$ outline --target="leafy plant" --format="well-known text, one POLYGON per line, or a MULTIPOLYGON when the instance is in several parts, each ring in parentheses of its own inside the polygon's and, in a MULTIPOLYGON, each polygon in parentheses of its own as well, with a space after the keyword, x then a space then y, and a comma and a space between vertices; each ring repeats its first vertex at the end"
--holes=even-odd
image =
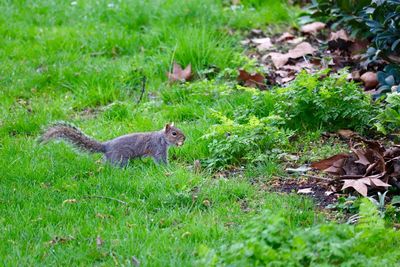
POLYGON ((379 71, 377 72, 377 76, 379 83, 379 87, 378 92, 380 93, 395 92, 395 91, 399 92, 400 90, 400 67, 396 65, 392 64, 388 64, 383 70, 384 71, 379 71))
POLYGON ((337 1, 327 0, 313 0, 310 8, 313 12, 312 17, 326 21, 332 22, 332 28, 344 27, 354 36, 361 38, 367 38, 372 39, 372 47, 368 50, 367 55, 370 59, 375 60, 380 57, 391 62, 396 63, 400 62, 399 52, 400 52, 400 0, 376 0, 372 1, 364 0, 359 1, 353 0, 341 0, 337 1))
POLYGON ((368 197, 368 198, 376 207, 381 217, 384 218, 385 216, 385 198, 388 191, 386 191, 382 194, 381 192, 378 192, 378 200, 377 200, 373 197, 368 197))
POLYGON ((400 93, 391 93, 387 95, 386 102, 387 103, 384 108, 374 119, 375 123, 374 124, 375 128, 380 132, 384 134, 392 133, 396 134, 398 132, 400 125, 400 93))
POLYGON ((369 29, 372 35, 373 46, 376 48, 376 53, 381 55, 384 59, 393 62, 400 63, 400 58, 397 56, 400 51, 400 0, 376 0, 364 7, 360 14, 360 16, 363 22, 369 29))
POLYGON ((357 15, 372 1, 366 0, 340 0, 336 1, 332 0, 313 0, 310 6, 310 10, 312 10, 312 17, 315 18, 321 19, 325 21, 333 21, 332 29, 335 29, 340 26, 346 25, 344 26, 350 28, 353 35, 362 35, 369 38, 370 34, 367 30, 367 26, 363 22, 357 15))
POLYGON ((207 162, 208 168, 213 169, 221 168, 227 165, 242 163, 248 161, 256 161, 263 157, 261 155, 267 156, 271 149, 280 146, 287 144, 292 132, 287 130, 282 130, 279 126, 281 119, 278 117, 265 117, 260 119, 252 115, 243 124, 230 119, 218 112, 214 112, 214 116, 218 118, 221 123, 213 126, 209 132, 202 137, 210 141, 209 145, 210 157, 207 162))
POLYGON ((360 202, 360 198, 358 198, 354 196, 350 196, 346 197, 346 198, 342 196, 343 197, 339 197, 336 203, 328 205, 327 208, 337 210, 341 212, 355 213, 359 211, 360 202))
POLYGON ((370 104, 370 97, 367 95, 354 83, 346 81, 345 74, 343 73, 337 77, 329 77, 322 80, 318 77, 322 74, 310 75, 303 72, 296 79, 293 83, 286 88, 277 89, 276 93, 279 94, 275 107, 275 114, 285 119, 287 126, 291 128, 315 129, 320 128, 333 131, 342 128, 351 128, 361 130, 367 126, 373 114, 373 110, 370 104))
POLYGON ((287 220, 280 216, 268 210, 251 220, 242 230, 240 239, 231 244, 222 246, 216 251, 203 246, 199 250, 199 254, 202 258, 200 265, 205 266, 333 266, 383 266, 397 266, 400 260, 400 253, 398 249, 400 233, 392 229, 384 227, 384 223, 374 205, 369 201, 364 199, 360 207, 360 219, 358 225, 343 225, 334 223, 314 226, 307 229, 291 229, 287 220))

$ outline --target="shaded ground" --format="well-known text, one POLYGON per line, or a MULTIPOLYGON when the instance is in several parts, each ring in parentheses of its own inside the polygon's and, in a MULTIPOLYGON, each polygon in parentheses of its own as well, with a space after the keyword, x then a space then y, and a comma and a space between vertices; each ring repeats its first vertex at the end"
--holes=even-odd
POLYGON ((275 192, 300 194, 313 199, 316 205, 320 208, 326 208, 327 206, 336 202, 339 196, 338 194, 331 191, 332 189, 328 182, 313 178, 297 177, 276 177, 268 183, 269 190, 275 192))

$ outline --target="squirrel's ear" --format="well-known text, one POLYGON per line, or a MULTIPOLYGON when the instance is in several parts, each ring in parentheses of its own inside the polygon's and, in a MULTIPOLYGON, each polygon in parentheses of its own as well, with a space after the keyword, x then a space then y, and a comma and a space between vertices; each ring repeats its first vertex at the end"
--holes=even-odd
POLYGON ((171 124, 167 123, 164 128, 165 132, 168 132, 169 131, 171 126, 169 125, 171 124))
POLYGON ((170 125, 172 128, 174 126, 174 122, 173 121, 170 125))

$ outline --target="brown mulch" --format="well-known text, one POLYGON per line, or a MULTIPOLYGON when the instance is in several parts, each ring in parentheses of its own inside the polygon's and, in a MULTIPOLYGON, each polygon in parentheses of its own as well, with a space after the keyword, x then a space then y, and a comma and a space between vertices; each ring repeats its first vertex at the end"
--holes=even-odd
POLYGON ((292 193, 312 198, 315 202, 316 205, 320 208, 326 208, 328 205, 336 203, 337 200, 340 195, 336 193, 332 192, 332 189, 329 184, 325 181, 307 177, 308 178, 303 177, 299 178, 293 177, 274 177, 273 180, 269 181, 268 184, 269 191, 281 193, 292 193), (310 193, 297 193, 302 190, 308 191, 309 188, 310 193))

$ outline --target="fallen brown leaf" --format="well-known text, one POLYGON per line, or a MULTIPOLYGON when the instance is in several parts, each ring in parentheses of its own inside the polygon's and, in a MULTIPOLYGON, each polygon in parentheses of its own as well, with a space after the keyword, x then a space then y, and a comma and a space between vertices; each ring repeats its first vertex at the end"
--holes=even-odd
POLYGON ((343 160, 349 158, 349 155, 347 154, 339 154, 317 162, 312 163, 311 166, 313 168, 324 171, 324 170, 328 169, 334 165, 338 167, 336 168, 340 168, 342 166, 343 160))
POLYGON ((354 40, 356 41, 352 42, 349 48, 349 50, 353 55, 358 54, 360 54, 364 53, 367 49, 370 43, 368 40, 354 40))
POLYGON ((352 187, 353 188, 363 196, 366 197, 367 195, 368 189, 366 185, 370 185, 371 184, 369 179, 349 179, 347 180, 341 180, 345 182, 344 183, 343 187, 340 189, 343 190, 350 187, 352 187))
POLYGON ((304 38, 300 37, 292 39, 291 39, 286 42, 289 44, 296 45, 304 41, 304 38))
POLYGON ((256 87, 261 89, 265 89, 265 78, 262 74, 258 73, 255 73, 251 74, 246 71, 242 69, 239 69, 239 75, 237 79, 245 84, 244 85, 244 86, 251 87, 256 87))
POLYGON ((347 50, 352 42, 349 37, 345 30, 342 29, 342 30, 335 32, 331 32, 330 35, 328 42, 328 46, 330 50, 334 50, 338 49, 343 50, 347 50))
POLYGON ((283 33, 280 37, 276 39, 277 42, 281 42, 294 39, 295 37, 295 36, 288 32, 284 32, 286 33, 283 33))
POLYGON ((285 77, 281 79, 281 84, 282 84, 286 83, 295 79, 295 75, 290 75, 292 76, 285 77))
POLYGON ((299 44, 294 48, 288 51, 287 56, 290 58, 296 59, 297 58, 302 57, 308 54, 312 54, 317 50, 311 46, 312 45, 307 42, 303 42, 299 44))
POLYGON ((353 152, 357 155, 358 159, 358 160, 354 162, 357 163, 364 165, 365 166, 366 166, 372 163, 367 159, 365 155, 365 151, 364 151, 360 149, 352 149, 353 152))
POLYGON ((168 78, 170 82, 174 82, 178 81, 182 82, 190 80, 192 74, 191 71, 191 64, 190 64, 184 69, 178 64, 175 62, 174 61, 172 72, 168 72, 167 75, 168 78))
POLYGON ((257 48, 257 49, 259 52, 263 52, 269 50, 272 46, 273 48, 273 44, 271 42, 269 38, 268 37, 269 41, 267 41, 258 45, 257 48))
POLYGON ((282 67, 288 62, 289 58, 296 59, 304 56, 308 54, 312 54, 317 50, 308 43, 306 42, 302 42, 292 49, 287 52, 289 53, 284 54, 276 52, 272 52, 267 55, 267 57, 270 57, 275 67, 278 69, 282 67))
POLYGON ((344 139, 350 139, 350 138, 355 136, 358 135, 354 132, 350 130, 346 129, 339 129, 341 130, 337 130, 339 131, 337 132, 340 137, 344 139))
POLYGON ((321 22, 312 22, 314 23, 307 24, 302 26, 301 28, 301 32, 311 34, 313 34, 325 28, 326 24, 321 22))
POLYGON ((272 44, 270 38, 266 37, 267 38, 255 38, 251 39, 251 43, 252 42, 259 45, 259 44, 270 43, 272 44))
POLYGON ((252 29, 251 32, 253 35, 261 35, 263 33, 262 30, 258 29, 252 29))
POLYGON ((278 69, 285 65, 287 62, 289 58, 287 55, 287 54, 278 53, 277 52, 273 52, 268 54, 268 56, 272 58, 271 59, 275 67, 278 69))
POLYGON ((246 39, 241 41, 240 42, 241 45, 246 45, 250 44, 251 41, 249 39, 246 39))
POLYGON ((389 187, 390 185, 377 178, 370 178, 370 179, 372 183, 373 184, 378 187, 389 187))

